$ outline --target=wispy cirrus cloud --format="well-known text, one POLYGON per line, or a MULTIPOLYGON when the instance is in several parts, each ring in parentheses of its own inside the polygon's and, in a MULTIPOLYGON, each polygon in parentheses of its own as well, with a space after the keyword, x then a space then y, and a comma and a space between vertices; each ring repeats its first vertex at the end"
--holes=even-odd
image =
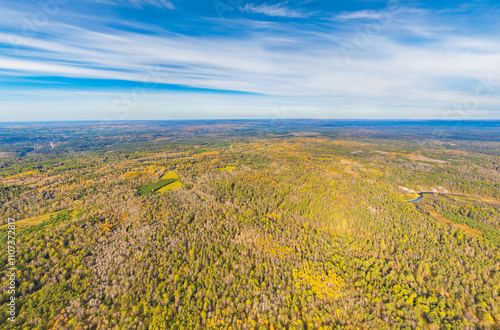
POLYGON ((169 9, 173 10, 176 8, 175 6, 171 1, 167 0, 94 0, 95 2, 122 6, 132 6, 136 7, 141 8, 144 6, 153 6, 161 8, 169 9))
MULTIPOLYGON (((350 11, 345 20, 307 18, 298 20, 290 12, 277 10, 269 12, 281 19, 273 20, 258 15, 220 20, 199 18, 195 22, 203 28, 193 33, 188 20, 181 21, 190 28, 178 33, 151 20, 149 11, 139 20, 129 20, 118 15, 103 21, 94 13, 71 15, 70 7, 38 27, 40 32, 22 35, 24 17, 31 17, 20 9, 0 10, 0 88, 9 91, 0 100, 0 109, 23 109, 24 113, 41 109, 75 109, 81 116, 74 118, 91 119, 126 86, 140 85, 152 68, 158 84, 141 106, 145 118, 161 118, 162 109, 198 118, 242 116, 245 111, 253 113, 246 117, 263 118, 272 110, 281 106, 295 108, 299 117, 418 118, 438 118, 444 110, 474 94, 479 80, 492 77, 491 85, 486 90, 498 91, 482 98, 472 115, 494 118, 500 118, 500 43, 495 32, 500 29, 490 22, 480 36, 465 30, 445 13, 431 15, 426 11, 402 8, 376 33, 364 36, 370 41, 357 48, 351 62, 347 61, 339 46, 346 43, 357 46, 360 31, 365 34, 366 20, 354 18, 377 17, 378 11, 350 11), (38 95, 36 100, 29 101, 27 95, 38 95), (71 98, 79 92, 79 98, 71 98)), ((183 14, 167 10, 162 12, 161 20, 183 14)), ((135 118, 140 119, 143 114, 137 113, 135 118)))
MULTIPOLYGON (((352 37, 351 35, 313 34, 299 29, 285 31, 279 22, 267 26, 275 31, 253 31, 244 38, 238 37, 215 38, 210 36, 187 36, 168 34, 152 35, 109 29, 97 31, 85 28, 54 22, 48 25, 45 32, 51 35, 50 41, 37 38, 25 38, 22 48, 18 49, 16 55, 5 53, 0 58, 0 70, 5 70, 4 75, 17 74, 34 77, 42 75, 57 77, 125 80, 130 81, 141 81, 146 67, 159 66, 157 73, 165 83, 201 88, 228 90, 267 95, 291 96, 295 95, 325 97, 335 96, 344 99, 371 99, 372 103, 381 105, 391 99, 390 103, 402 105, 410 99, 416 102, 421 98, 430 101, 440 102, 459 92, 453 86, 456 79, 474 79, 491 71, 500 77, 500 70, 496 65, 500 60, 500 43, 491 39, 480 39, 443 35, 430 49, 423 45, 409 45, 385 36, 379 36, 376 42, 351 63, 347 63, 338 49, 338 45, 352 37), (293 32, 294 37, 285 35, 293 32), (447 80, 453 81, 448 87, 447 80)), ((14 37, 11 33, 0 33, 0 44, 8 45, 14 37)), ((395 31, 397 23, 393 23, 388 29, 395 31)))
POLYGON ((364 19, 380 19, 384 17, 384 14, 378 11, 368 10, 363 10, 361 11, 349 12, 345 12, 338 14, 338 15, 334 17, 339 20, 345 20, 364 19))
POLYGON ((425 13, 425 10, 416 8, 406 7, 399 5, 385 7, 379 10, 362 10, 356 11, 342 12, 334 16, 335 20, 343 21, 354 20, 390 20, 392 16, 398 16, 411 14, 416 15, 420 15, 425 13))
POLYGON ((308 16, 300 11, 291 9, 287 7, 287 2, 271 5, 264 4, 258 5, 251 4, 247 4, 239 9, 245 12, 250 13, 260 14, 273 17, 279 17, 300 18, 304 18, 308 16))

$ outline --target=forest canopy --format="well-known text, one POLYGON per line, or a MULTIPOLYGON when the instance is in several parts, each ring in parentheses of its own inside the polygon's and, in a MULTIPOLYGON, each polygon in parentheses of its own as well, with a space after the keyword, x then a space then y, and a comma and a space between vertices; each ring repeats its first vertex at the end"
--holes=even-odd
MULTIPOLYGON (((0 235, 3 247, 7 246, 8 217, 16 220, 16 322, 0 322, 0 329, 454 329, 494 329, 500 327, 500 126, 498 122, 463 122, 460 127, 438 122, 375 122, 291 121, 278 125, 272 121, 180 121, 164 122, 111 123, 101 128, 98 123, 32 124, 29 134, 13 125, 1 124, 0 186, 2 223, 0 235)), ((7 268, 1 268, 0 317, 7 321, 10 280, 7 268)), ((1 254, 0 263, 8 265, 7 254, 1 254)))

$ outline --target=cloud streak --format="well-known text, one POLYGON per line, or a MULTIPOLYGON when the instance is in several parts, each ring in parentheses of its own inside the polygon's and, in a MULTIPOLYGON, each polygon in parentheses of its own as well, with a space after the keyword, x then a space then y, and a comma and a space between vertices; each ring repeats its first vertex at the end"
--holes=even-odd
POLYGON ((173 10, 176 9, 175 5, 171 1, 167 0, 92 0, 98 3, 102 3, 107 4, 121 6, 131 6, 139 8, 146 6, 153 6, 161 8, 173 10))
MULTIPOLYGON (((101 24, 90 25, 72 24, 55 19, 48 22, 40 33, 32 36, 22 36, 22 44, 14 45, 20 29, 15 20, 4 20, 0 32, 0 45, 4 50, 0 56, 0 88, 14 95, 43 90, 44 95, 55 95, 51 98, 41 97, 41 107, 50 108, 52 103, 68 105, 68 98, 57 99, 57 95, 71 95, 73 87, 63 87, 67 79, 109 80, 141 83, 152 67, 156 79, 166 84, 203 90, 240 92, 252 94, 243 96, 210 96, 199 91, 196 97, 159 88, 151 93, 151 98, 139 111, 157 115, 162 105, 200 111, 200 118, 217 117, 216 113, 204 116, 201 104, 205 104, 207 111, 217 111, 217 104, 228 111, 232 105, 238 114, 250 109, 258 116, 279 106, 296 107, 300 117, 356 117, 373 118, 378 114, 395 118, 419 118, 423 115, 436 118, 454 105, 475 94, 478 81, 491 77, 494 90, 479 100, 479 104, 470 111, 471 116, 498 118, 500 114, 500 43, 494 34, 468 35, 453 28, 453 24, 438 23, 424 11, 401 9, 380 33, 367 35, 369 41, 349 62, 340 49, 341 44, 355 44, 361 27, 356 18, 374 18, 378 12, 353 11, 339 27, 337 20, 317 20, 313 29, 311 21, 290 23, 231 19, 218 24, 229 31, 237 25, 244 32, 219 34, 181 34, 159 28, 147 33, 126 30, 101 24), (50 93, 51 82, 58 86, 57 93, 50 93), (215 103, 199 102, 198 97, 215 103)), ((81 92, 102 101, 84 102, 90 107, 101 107, 104 97, 93 86, 76 88, 81 92)), ((0 100, 1 108, 29 108, 24 97, 0 100)), ((279 6, 267 13, 278 13, 279 6)), ((89 22, 95 21, 95 17, 88 17, 89 22)), ((79 105, 75 111, 83 111, 79 105)))
POLYGON ((376 11, 368 10, 361 10, 363 11, 349 12, 345 12, 337 15, 335 18, 339 20, 345 20, 364 19, 369 19, 376 20, 384 18, 384 14, 376 11))
POLYGON ((286 6, 287 2, 273 5, 261 4, 262 5, 246 4, 240 8, 241 11, 249 13, 260 14, 273 17, 303 18, 308 16, 300 11, 290 9, 286 6))

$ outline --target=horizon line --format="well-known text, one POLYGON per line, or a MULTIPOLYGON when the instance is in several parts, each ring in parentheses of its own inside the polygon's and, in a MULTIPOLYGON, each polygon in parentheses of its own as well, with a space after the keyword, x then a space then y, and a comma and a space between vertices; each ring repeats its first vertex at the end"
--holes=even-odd
POLYGON ((28 124, 71 123, 121 123, 144 122, 170 122, 193 121, 193 122, 200 121, 246 121, 342 121, 346 122, 351 121, 378 122, 388 121, 395 122, 482 122, 480 121, 491 122, 500 121, 500 119, 440 119, 397 119, 393 118, 379 119, 371 119, 363 118, 359 119, 353 118, 255 118, 251 119, 241 118, 231 118, 209 119, 200 118, 194 119, 189 119, 143 119, 109 120, 57 120, 35 121, 0 121, 0 124, 14 124, 19 123, 28 124))

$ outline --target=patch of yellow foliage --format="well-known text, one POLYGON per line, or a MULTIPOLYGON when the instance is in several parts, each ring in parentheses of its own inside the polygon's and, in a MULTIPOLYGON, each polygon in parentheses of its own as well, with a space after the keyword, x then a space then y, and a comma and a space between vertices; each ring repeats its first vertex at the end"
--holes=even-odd
POLYGON ((267 214, 266 216, 271 219, 278 220, 281 218, 281 215, 274 212, 267 214))
POLYGON ((81 186, 89 186, 94 184, 95 182, 94 180, 90 179, 80 183, 74 182, 70 184, 63 185, 59 188, 62 192, 63 191, 69 190, 77 188, 81 186))
POLYGON ((145 174, 144 172, 138 171, 131 171, 125 174, 124 175, 125 178, 131 178, 139 176, 145 174))
POLYGON ((294 251, 295 250, 291 247, 286 245, 282 245, 276 242, 270 240, 262 239, 258 239, 255 245, 263 251, 269 254, 270 255, 276 256, 280 258, 285 258, 289 256, 291 256, 294 251))
POLYGON ((383 173, 380 171, 376 169, 368 168, 363 168, 363 171, 374 174, 375 175, 379 176, 383 176, 383 173))
POLYGON ((59 329, 59 327, 62 327, 57 324, 61 321, 63 323, 68 319, 65 316, 65 309, 62 309, 60 313, 59 319, 58 317, 56 320, 56 321, 52 327, 51 330, 55 329, 59 329))
POLYGON ((107 233, 111 231, 112 229, 112 225, 111 225, 106 222, 105 224, 101 224, 100 226, 101 230, 99 234, 97 235, 101 236, 103 233, 107 233))
POLYGON ((220 171, 231 171, 235 169, 236 167, 237 166, 229 165, 231 166, 227 166, 225 167, 220 169, 220 171))
POLYGON ((98 235, 101 236, 102 234, 111 232, 113 229, 115 227, 129 217, 129 214, 124 212, 121 212, 118 218, 119 219, 118 221, 110 224, 106 218, 105 223, 100 225, 101 230, 98 235))
POLYGON ((194 155, 195 157, 199 157, 211 155, 217 155, 221 152, 219 151, 207 151, 209 152, 205 152, 198 154, 194 155))
POLYGON ((258 173, 255 174, 251 173, 246 173, 243 178, 244 178, 245 182, 255 182, 255 183, 259 182, 270 183, 271 180, 268 178, 258 173))
POLYGON ((33 170, 29 171, 17 174, 18 175, 13 175, 12 178, 21 178, 31 176, 37 176, 41 175, 40 171, 38 170, 33 170))
POLYGON ((235 237, 235 243, 244 245, 249 248, 260 252, 269 256, 276 256, 279 258, 285 258, 291 256, 295 251, 293 247, 289 245, 281 244, 273 239, 273 237, 253 228, 248 228, 250 229, 242 230, 241 234, 235 237))
POLYGON ((322 270, 315 269, 306 263, 299 269, 293 269, 292 276, 296 282, 297 287, 305 286, 310 288, 311 291, 321 299, 330 300, 334 300, 340 298, 342 294, 341 288, 346 285, 344 279, 334 273, 326 275, 322 270))
POLYGON ((152 175, 161 170, 165 170, 165 168, 161 166, 155 165, 150 165, 143 168, 139 170, 133 171, 132 171, 125 173, 124 176, 126 178, 130 178, 145 175, 152 175))

